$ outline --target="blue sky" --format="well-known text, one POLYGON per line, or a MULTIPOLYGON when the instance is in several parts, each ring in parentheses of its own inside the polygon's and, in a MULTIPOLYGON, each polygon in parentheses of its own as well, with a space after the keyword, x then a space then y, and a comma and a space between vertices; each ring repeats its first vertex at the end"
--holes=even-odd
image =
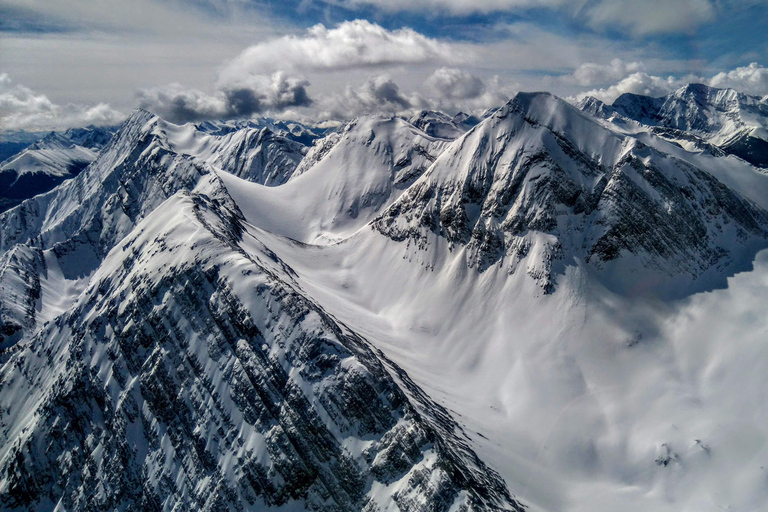
POLYGON ((625 91, 662 96, 687 81, 699 81, 761 96, 768 95, 768 35, 768 2, 764 0, 509 0, 287 0, 281 1, 211 0, 0 0, 0 114, 4 128, 45 129, 73 124, 115 122, 139 104, 178 121, 218 117, 269 115, 310 119, 341 119, 376 111, 396 112, 424 108, 479 110, 498 104, 520 90, 549 90, 559 95, 577 98, 589 93, 608 101, 625 91))

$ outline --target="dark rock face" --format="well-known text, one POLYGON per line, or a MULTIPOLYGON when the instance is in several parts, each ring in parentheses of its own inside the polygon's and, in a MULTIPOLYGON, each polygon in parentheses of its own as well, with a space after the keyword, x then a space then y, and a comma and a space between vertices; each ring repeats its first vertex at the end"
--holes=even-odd
POLYGON ((722 146, 723 151, 737 156, 759 167, 768 168, 768 141, 748 135, 742 135, 722 146))
POLYGON ((5 350, 11 347, 19 340, 26 330, 30 330, 35 326, 38 301, 41 293, 39 276, 45 272, 45 263, 42 253, 39 248, 19 245, 0 256, 0 359, 5 350))
POLYGON ((632 138, 612 135, 595 122, 589 122, 570 106, 552 97, 544 114, 532 110, 530 95, 521 95, 446 151, 424 179, 412 187, 374 223, 374 228, 394 240, 407 240, 424 249, 429 245, 429 235, 445 238, 452 247, 467 247, 469 265, 483 271, 503 261, 512 273, 533 250, 538 260, 528 264, 526 271, 548 292, 553 290, 558 261, 575 257, 598 268, 626 253, 636 256, 643 265, 669 276, 683 274, 696 278, 711 267, 724 268, 731 262, 731 240, 726 234, 745 244, 754 239, 765 242, 768 213, 736 194, 709 174, 686 163, 659 153, 632 138), (539 121, 549 115, 558 119, 570 116, 595 133, 589 137, 606 142, 601 155, 581 148, 569 136, 539 121))
POLYGON ((660 116, 660 112, 665 102, 665 98, 656 98, 630 93, 624 93, 616 99, 612 105, 612 109, 617 113, 625 117, 639 121, 648 124, 654 124, 661 120, 660 116))

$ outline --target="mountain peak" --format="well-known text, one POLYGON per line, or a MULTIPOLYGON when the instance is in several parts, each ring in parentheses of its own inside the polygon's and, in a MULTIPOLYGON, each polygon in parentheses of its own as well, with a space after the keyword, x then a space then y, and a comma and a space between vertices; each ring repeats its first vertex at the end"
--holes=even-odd
POLYGON ((676 91, 673 95, 694 95, 705 96, 709 94, 713 91, 720 90, 701 83, 690 83, 683 86, 676 91))
POLYGON ((131 113, 128 117, 123 123, 123 125, 134 124, 143 124, 160 119, 157 115, 145 109, 140 107, 136 107, 131 113))

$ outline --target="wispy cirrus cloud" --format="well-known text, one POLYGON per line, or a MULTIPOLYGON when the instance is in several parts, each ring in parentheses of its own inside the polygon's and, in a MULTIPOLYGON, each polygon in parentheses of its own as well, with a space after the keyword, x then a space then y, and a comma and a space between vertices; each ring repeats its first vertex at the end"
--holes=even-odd
POLYGON ((703 25, 714 20, 722 3, 711 0, 550 0, 492 0, 481 2, 469 0, 334 0, 327 3, 339 4, 349 8, 364 6, 372 6, 390 13, 399 11, 441 13, 453 16, 467 16, 477 14, 502 13, 524 13, 531 10, 556 10, 574 21, 583 23, 596 31, 624 29, 635 36, 643 36, 667 33, 689 33, 703 25))
POLYGON ((341 0, 339 1, 328 2, 342 5, 348 8, 352 8, 360 6, 374 6, 390 12, 399 11, 425 11, 447 13, 453 15, 469 15, 479 13, 489 13, 520 10, 545 7, 557 7, 566 4, 568 0, 489 0, 485 1, 467 0, 341 0))
POLYGON ((600 0, 596 2, 586 2, 583 7, 576 9, 576 18, 582 17, 592 28, 600 30, 608 28, 614 29, 621 28, 625 29, 635 36, 643 36, 666 33, 690 33, 716 18, 717 9, 715 3, 710 0, 600 0))

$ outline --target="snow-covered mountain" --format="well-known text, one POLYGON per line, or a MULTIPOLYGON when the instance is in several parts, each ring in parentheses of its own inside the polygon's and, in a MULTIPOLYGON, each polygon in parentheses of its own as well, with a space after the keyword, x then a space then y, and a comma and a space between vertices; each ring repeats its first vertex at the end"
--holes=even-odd
POLYGON ((63 181, 74 177, 95 159, 97 153, 108 141, 112 135, 112 129, 89 127, 91 128, 72 129, 62 133, 52 132, 0 163, 0 211, 7 209, 30 197, 48 191, 63 181))
POLYGON ((0 162, 5 160, 12 156, 17 154, 30 145, 46 136, 49 132, 32 132, 20 130, 18 131, 8 131, 0 133, 0 162))
POLYGON ((619 284, 614 274, 626 274, 614 267, 632 266, 632 273, 658 270, 660 285, 680 287, 679 278, 686 276, 695 280, 712 268, 718 274, 734 263, 736 252, 768 241, 768 213, 685 160, 639 140, 611 130, 551 94, 520 94, 459 142, 441 154, 427 174, 377 220, 373 226, 391 239, 411 241, 417 248, 433 246, 435 236, 444 238, 450 247, 466 251, 468 264, 481 272, 500 262, 512 273, 520 266, 549 292, 554 288, 554 275, 567 262, 577 258, 607 272, 612 285, 619 284))
MULTIPOLYGON (((242 122, 211 122, 179 127, 167 124, 161 129, 168 129, 168 144, 180 152, 193 155, 199 160, 211 163, 247 180, 272 186, 284 183, 295 169, 307 151, 307 145, 317 139, 322 130, 308 128, 296 123, 265 122, 258 123, 242 122)), ((0 200, 5 210, 32 196, 46 192, 65 180, 73 178, 95 159, 98 153, 110 140, 115 130, 111 128, 73 128, 63 132, 52 132, 0 164, 0 200)))
POLYGON ((456 421, 417 387, 406 374, 363 338, 340 324, 300 289, 291 269, 246 229, 243 217, 212 167, 171 149, 186 133, 141 110, 132 116, 87 171, 47 194, 32 199, 2 215, 4 247, 8 247, 1 272, 3 313, 3 448, 0 458, 3 508, 130 508, 253 509, 291 504, 294 509, 386 510, 395 507, 519 509, 502 480, 475 455, 456 421))
MULTIPOLYGON (((326 134, 308 132, 242 122, 174 125, 138 109, 80 174, 0 215, 0 507, 9 510, 341 510, 392 511, 523 510, 759 510, 768 498, 763 468, 768 452, 765 327, 768 231, 768 173, 723 149, 713 134, 732 129, 721 121, 703 125, 668 104, 664 115, 689 124, 663 125, 655 100, 636 99, 633 109, 587 99, 579 109, 548 93, 523 93, 479 119, 425 111, 411 118, 367 115, 326 134)), ((699 112, 720 112, 719 94, 697 102, 699 112)))
POLYGON ((654 133, 682 144, 696 143, 698 139, 760 167, 768 167, 768 101, 764 98, 747 95, 731 89, 719 89, 700 84, 689 84, 665 97, 655 98, 629 93, 620 95, 609 108, 594 98, 585 98, 580 105, 583 109, 607 118, 617 115, 654 127, 654 133))
POLYGON ((431 136, 441 138, 450 139, 452 140, 458 138, 478 123, 479 119, 462 112, 452 117, 440 112, 424 110, 412 116, 408 121, 431 136))

